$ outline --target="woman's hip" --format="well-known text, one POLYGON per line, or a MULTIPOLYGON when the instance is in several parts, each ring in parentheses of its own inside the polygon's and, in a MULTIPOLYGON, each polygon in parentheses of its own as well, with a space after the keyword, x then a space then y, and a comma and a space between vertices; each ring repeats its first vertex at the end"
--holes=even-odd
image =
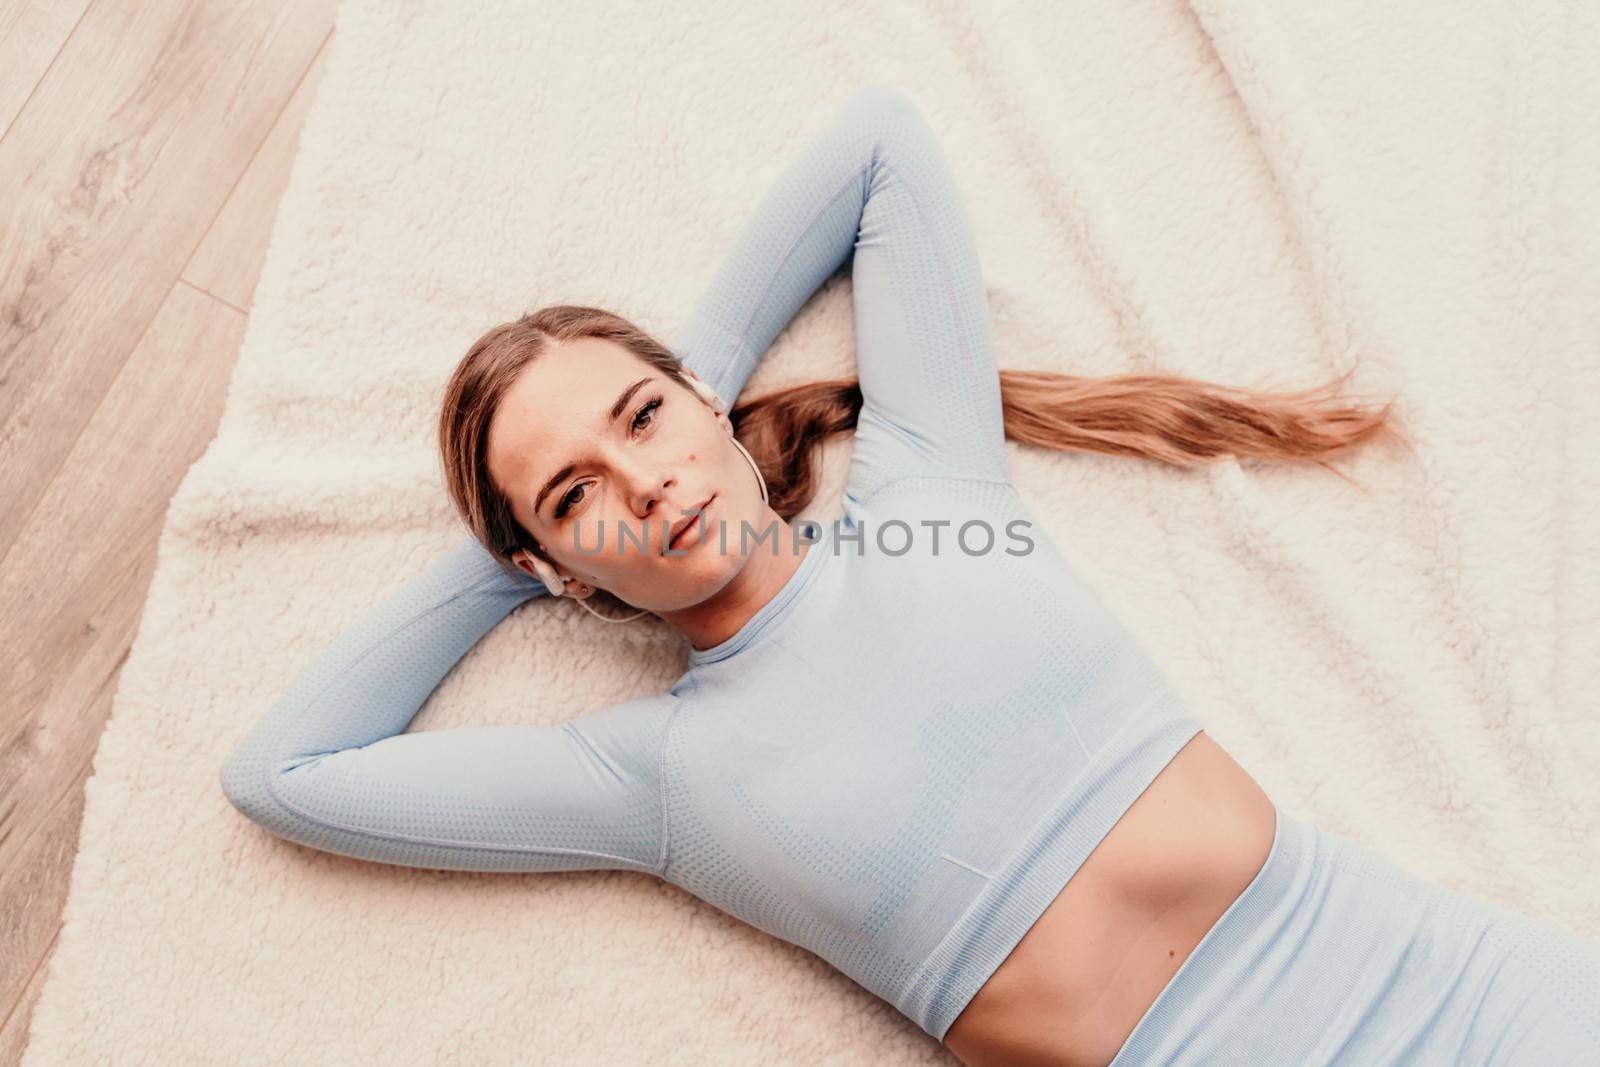
POLYGON ((1124 1042, 1112 1067, 1154 1064, 1494 1064, 1600 1062, 1600 945, 1410 874, 1371 850, 1278 809, 1272 849, 1258 874, 1196 946, 1124 1042))

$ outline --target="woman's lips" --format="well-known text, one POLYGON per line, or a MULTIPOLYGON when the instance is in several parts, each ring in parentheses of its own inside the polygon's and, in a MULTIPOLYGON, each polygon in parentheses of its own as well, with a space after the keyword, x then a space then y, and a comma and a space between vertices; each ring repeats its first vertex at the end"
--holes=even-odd
MULTIPOLYGON (((687 524, 672 537, 665 548, 675 551, 679 548, 679 543, 687 537, 698 527, 703 527, 706 523, 706 512, 715 497, 715 493, 692 511, 696 512, 687 516, 687 524)), ((697 544, 703 539, 696 539, 697 544)))

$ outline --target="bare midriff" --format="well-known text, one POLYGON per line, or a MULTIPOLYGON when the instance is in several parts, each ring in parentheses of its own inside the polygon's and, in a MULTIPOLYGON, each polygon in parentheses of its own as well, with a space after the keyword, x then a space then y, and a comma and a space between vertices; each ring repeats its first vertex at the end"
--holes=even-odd
POLYGON ((1188 742, 1124 814, 954 1022, 944 1042, 961 1061, 973 1067, 1105 1067, 1199 941, 1263 868, 1274 836, 1274 807, 1264 790, 1203 730, 1188 742))

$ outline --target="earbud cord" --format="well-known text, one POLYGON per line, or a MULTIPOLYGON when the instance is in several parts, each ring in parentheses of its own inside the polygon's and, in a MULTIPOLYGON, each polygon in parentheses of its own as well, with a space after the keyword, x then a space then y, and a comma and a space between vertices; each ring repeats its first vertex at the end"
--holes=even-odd
MULTIPOLYGON (((731 438, 735 446, 744 456, 755 473, 760 486, 764 503, 769 503, 769 497, 767 484, 752 456, 744 446, 735 438, 731 438)), ((641 609, 635 614, 619 618, 612 618, 597 611, 587 603, 587 597, 577 601, 583 608, 596 617, 608 623, 618 623, 630 621, 648 613, 648 609, 641 609)))

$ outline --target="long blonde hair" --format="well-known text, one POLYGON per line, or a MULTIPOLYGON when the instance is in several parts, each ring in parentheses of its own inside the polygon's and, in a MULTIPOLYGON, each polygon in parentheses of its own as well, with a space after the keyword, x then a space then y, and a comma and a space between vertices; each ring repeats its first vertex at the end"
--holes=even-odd
MULTIPOLYGON (((1257 392, 1172 375, 1132 373, 1088 378, 1050 371, 1000 369, 1005 437, 1042 448, 1135 457, 1191 468, 1227 455, 1320 463, 1382 435, 1408 443, 1390 417, 1393 400, 1374 410, 1336 396, 1349 371, 1318 387, 1288 392, 1257 392)), ((488 475, 486 451, 490 422, 507 390, 523 369, 554 342, 589 337, 611 340, 687 389, 688 381, 671 349, 617 314, 594 307, 556 304, 490 328, 471 345, 446 384, 437 428, 447 493, 471 533, 509 570, 518 549, 547 559, 526 529, 513 517, 509 499, 488 475)), ((817 488, 816 447, 835 434, 854 428, 862 400, 858 379, 852 377, 815 380, 739 400, 729 413, 739 440, 750 452, 767 481, 771 507, 787 521, 808 505, 817 488)))

